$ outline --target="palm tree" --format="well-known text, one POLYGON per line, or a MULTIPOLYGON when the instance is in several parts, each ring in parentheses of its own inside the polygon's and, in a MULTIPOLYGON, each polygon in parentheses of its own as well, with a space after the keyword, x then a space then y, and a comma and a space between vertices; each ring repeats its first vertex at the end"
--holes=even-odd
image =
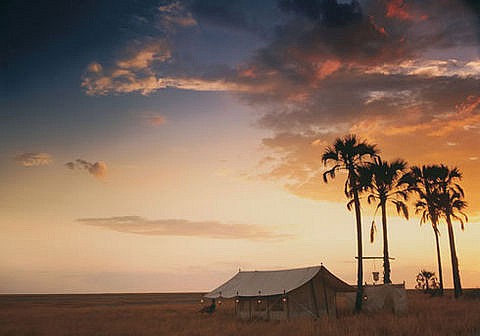
POLYGON ((373 202, 378 202, 376 210, 381 209, 383 238, 383 255, 384 277, 384 284, 392 283, 390 274, 391 272, 388 243, 387 220, 387 203, 391 203, 395 205, 397 213, 408 219, 409 215, 407 206, 403 201, 407 201, 407 190, 399 186, 399 181, 406 169, 407 163, 402 160, 396 160, 391 162, 383 161, 380 157, 376 157, 373 162, 368 163, 359 169, 361 185, 368 193, 367 200, 370 205, 373 202))
POLYGON ((468 204, 463 200, 464 194, 463 190, 458 183, 463 176, 457 167, 451 169, 444 165, 431 165, 420 168, 416 167, 412 167, 410 172, 402 178, 402 182, 409 184, 411 190, 416 191, 420 199, 416 204, 417 212, 423 211, 422 218, 423 221, 430 219, 435 233, 437 248, 437 256, 439 265, 440 287, 441 293, 443 293, 443 276, 441 272, 441 266, 440 253, 438 239, 438 225, 440 217, 444 217, 447 223, 448 230, 455 298, 458 298, 462 293, 462 291, 455 244, 452 218, 456 219, 460 221, 462 230, 464 229, 464 222, 469 218, 462 212, 468 204))
POLYGON ((439 179, 437 195, 436 196, 438 204, 438 207, 447 224, 449 240, 452 269, 454 288, 454 292, 455 298, 461 297, 462 292, 461 283, 453 229, 452 218, 457 219, 461 224, 461 229, 464 230, 464 220, 468 222, 468 218, 463 211, 467 206, 467 204, 464 200, 464 192, 462 188, 458 183, 462 178, 462 175, 459 169, 455 167, 451 169, 443 165, 437 167, 439 179))
POLYGON ((437 280, 434 272, 428 271, 424 269, 422 269, 417 276, 416 280, 417 284, 415 288, 422 290, 426 293, 430 292, 432 289, 435 290, 437 289, 437 280))
POLYGON ((329 178, 334 179, 337 172, 344 171, 348 174, 344 187, 344 192, 347 198, 353 199, 355 209, 357 236, 357 284, 358 288, 356 298, 355 311, 360 312, 362 307, 363 293, 363 251, 362 238, 361 213, 359 195, 360 189, 358 177, 358 171, 360 166, 364 163, 366 158, 373 158, 377 153, 375 145, 371 145, 364 141, 360 141, 355 135, 348 135, 341 138, 337 138, 334 143, 333 147, 330 146, 326 148, 322 156, 322 161, 324 165, 331 163, 334 165, 323 174, 324 183, 327 183, 329 178))
POLYGON ((422 214, 420 223, 422 224, 428 221, 431 222, 435 237, 437 258, 439 281, 439 294, 443 296, 443 277, 438 228, 440 212, 435 200, 437 198, 435 194, 435 188, 438 182, 438 171, 437 166, 424 166, 420 167, 414 166, 410 168, 410 171, 401 178, 399 183, 407 185, 410 192, 415 192, 418 198, 415 204, 416 212, 417 214, 421 213, 422 214))
POLYGON ((423 200, 418 200, 415 204, 415 210, 416 214, 421 214, 420 224, 428 223, 426 222, 430 221, 431 222, 435 237, 437 257, 438 268, 439 274, 439 295, 443 295, 443 274, 441 261, 440 246, 439 240, 440 232, 438 228, 440 213, 439 209, 434 206, 429 205, 430 202, 423 200))

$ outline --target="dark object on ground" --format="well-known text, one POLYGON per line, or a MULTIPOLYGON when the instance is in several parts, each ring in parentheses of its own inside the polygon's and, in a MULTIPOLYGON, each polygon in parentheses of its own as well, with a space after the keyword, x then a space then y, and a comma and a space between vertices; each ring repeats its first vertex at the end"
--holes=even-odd
POLYGON ((215 300, 213 299, 211 304, 202 308, 200 311, 200 313, 206 313, 211 314, 215 312, 216 308, 215 300))

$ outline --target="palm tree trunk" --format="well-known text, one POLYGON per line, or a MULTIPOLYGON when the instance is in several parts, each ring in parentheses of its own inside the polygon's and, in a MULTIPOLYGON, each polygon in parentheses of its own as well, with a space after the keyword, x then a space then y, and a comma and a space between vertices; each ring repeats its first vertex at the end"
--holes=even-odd
POLYGON ((392 282, 390 276, 391 271, 390 267, 388 243, 387 221, 386 212, 386 203, 385 201, 381 201, 382 220, 383 240, 383 259, 384 273, 384 284, 388 284, 392 282))
POLYGON ((358 313, 362 310, 363 298, 363 247, 362 238, 361 215, 360 204, 358 192, 355 183, 351 184, 354 189, 354 200, 356 220, 357 236, 357 258, 358 256, 357 265, 357 292, 355 306, 355 312, 358 313))
POLYGON ((456 252, 454 237, 454 233, 450 215, 451 214, 447 213, 446 218, 448 229, 450 248, 451 259, 452 267, 453 278, 454 288, 454 292, 455 298, 461 297, 462 291, 460 277, 457 257, 456 252))
POLYGON ((435 224, 432 224, 433 229, 434 231, 436 244, 437 260, 438 266, 439 282, 439 286, 440 294, 442 297, 444 293, 443 282, 443 273, 442 268, 441 257, 439 239, 439 234, 437 230, 436 222, 435 224))

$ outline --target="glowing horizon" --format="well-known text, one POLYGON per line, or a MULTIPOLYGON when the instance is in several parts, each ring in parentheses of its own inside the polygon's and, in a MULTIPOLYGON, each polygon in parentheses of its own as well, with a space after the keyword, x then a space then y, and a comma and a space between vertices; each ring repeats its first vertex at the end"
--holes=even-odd
MULTIPOLYGON (((462 286, 480 287, 480 261, 476 242, 480 236, 480 173, 479 169, 480 99, 480 25, 477 5, 470 1, 321 1, 271 0, 267 1, 149 0, 141 4, 132 1, 36 6, 10 4, 5 49, 0 55, 2 86, 0 97, 0 186, 0 221, 3 234, 0 240, 0 293, 47 293, 207 291, 230 277, 239 269, 290 268, 323 264, 336 275, 350 283, 356 282, 354 215, 346 210, 342 175, 326 185, 322 180, 321 152, 338 137, 352 133, 378 146, 383 160, 405 159, 410 166, 442 163, 462 170, 469 218, 464 231, 454 222, 462 286)), ((411 288, 420 269, 437 270, 433 230, 429 225, 419 225, 419 218, 401 219, 389 208, 389 238, 393 280, 411 288)), ((375 209, 362 200, 364 255, 382 255, 380 229, 374 244, 369 244, 368 233, 375 209)), ((440 227, 445 287, 452 287, 448 238, 443 222, 440 227)), ((371 270, 381 271, 381 263, 366 262, 364 279, 371 282, 371 270)))

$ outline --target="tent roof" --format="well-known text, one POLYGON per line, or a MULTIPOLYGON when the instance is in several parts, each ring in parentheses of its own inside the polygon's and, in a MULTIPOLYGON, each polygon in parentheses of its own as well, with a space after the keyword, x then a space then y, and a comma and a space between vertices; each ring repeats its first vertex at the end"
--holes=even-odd
POLYGON ((339 291, 354 291, 353 287, 336 277, 323 266, 313 266, 304 268, 270 271, 240 271, 232 278, 221 286, 206 294, 205 297, 210 298, 219 298, 217 297, 231 298, 237 296, 244 296, 251 297, 277 295, 290 292, 306 283, 320 273, 329 286, 334 288, 339 291))

